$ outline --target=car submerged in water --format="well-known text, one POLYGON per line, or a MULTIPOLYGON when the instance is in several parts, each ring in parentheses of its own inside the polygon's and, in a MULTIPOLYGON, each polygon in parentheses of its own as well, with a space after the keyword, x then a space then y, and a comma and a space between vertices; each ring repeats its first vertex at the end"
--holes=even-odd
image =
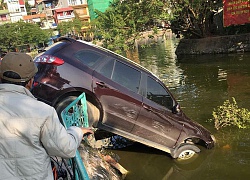
POLYGON ((89 124, 94 127, 126 138, 163 151, 169 153, 173 158, 186 159, 190 159, 195 154, 200 152, 200 148, 196 145, 204 145, 209 149, 214 147, 215 141, 214 136, 205 128, 201 125, 189 119, 180 108, 174 97, 164 83, 148 70, 128 59, 104 48, 97 46, 85 41, 63 37, 57 42, 35 57, 34 61, 38 68, 32 92, 36 98, 55 107, 59 115, 62 110, 84 91, 86 95, 89 124))

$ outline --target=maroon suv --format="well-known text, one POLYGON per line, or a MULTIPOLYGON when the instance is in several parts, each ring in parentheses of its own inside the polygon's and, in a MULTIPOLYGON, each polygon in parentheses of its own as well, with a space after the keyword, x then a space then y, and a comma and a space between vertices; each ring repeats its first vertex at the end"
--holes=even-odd
POLYGON ((86 93, 88 109, 89 123, 93 126, 98 128, 164 151, 170 153, 173 158, 177 158, 188 159, 201 150, 196 145, 206 145, 207 149, 214 147, 214 139, 210 132, 196 122, 192 121, 183 113, 178 104, 164 83, 148 70, 126 58, 101 47, 80 40, 76 40, 68 38, 61 38, 59 41, 48 48, 34 59, 37 65, 39 71, 35 77, 34 87, 32 93, 39 99, 55 107, 58 113, 59 113, 72 101, 83 92, 86 93))

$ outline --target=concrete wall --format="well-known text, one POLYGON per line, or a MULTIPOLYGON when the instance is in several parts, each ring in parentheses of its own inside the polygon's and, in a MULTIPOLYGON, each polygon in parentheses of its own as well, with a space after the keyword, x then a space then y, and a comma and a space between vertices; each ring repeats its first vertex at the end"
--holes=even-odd
POLYGON ((227 36, 211 37, 200 39, 181 39, 176 49, 176 55, 185 55, 190 54, 188 55, 207 54, 222 54, 227 53, 246 52, 250 52, 250 33, 247 34, 227 36))

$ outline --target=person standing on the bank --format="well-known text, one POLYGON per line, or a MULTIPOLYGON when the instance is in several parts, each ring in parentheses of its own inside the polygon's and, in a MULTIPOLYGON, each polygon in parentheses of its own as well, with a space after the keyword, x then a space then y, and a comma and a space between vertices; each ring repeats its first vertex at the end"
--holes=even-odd
POLYGON ((29 179, 46 180, 52 180, 53 178, 50 156, 59 156, 65 158, 71 158, 75 156, 76 151, 80 144, 84 134, 93 133, 89 128, 81 128, 72 126, 66 130, 60 122, 57 114, 54 108, 46 104, 35 99, 29 90, 31 89, 33 82, 33 78, 37 70, 37 69, 31 57, 24 53, 14 53, 7 53, 2 60, 0 67, 0 75, 2 82, 0 85, 0 179, 9 180, 29 179))

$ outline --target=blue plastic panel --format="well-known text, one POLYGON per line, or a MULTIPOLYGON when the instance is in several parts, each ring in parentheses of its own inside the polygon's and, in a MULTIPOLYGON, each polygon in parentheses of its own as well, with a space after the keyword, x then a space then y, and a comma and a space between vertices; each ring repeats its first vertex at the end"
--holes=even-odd
MULTIPOLYGON (((70 104, 61 112, 61 116, 63 121, 63 123, 66 128, 66 129, 71 126, 85 127, 89 127, 87 110, 87 106, 85 93, 82 93, 81 95, 70 104)), ((76 165, 75 170, 75 180, 89 180, 89 176, 88 175, 85 167, 80 155, 79 151, 77 149, 76 155, 73 160, 74 161, 70 160, 68 162, 71 167, 73 167, 73 164, 71 163, 75 162, 76 165)))

